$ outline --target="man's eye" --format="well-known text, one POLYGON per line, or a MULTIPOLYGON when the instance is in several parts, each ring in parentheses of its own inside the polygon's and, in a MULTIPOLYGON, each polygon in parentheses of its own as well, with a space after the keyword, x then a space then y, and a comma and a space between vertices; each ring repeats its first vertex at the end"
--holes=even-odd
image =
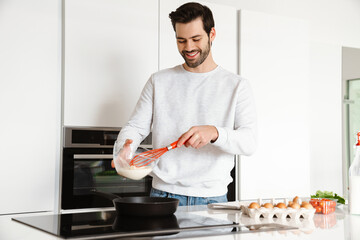
POLYGON ((184 43, 186 42, 182 40, 178 40, 178 43, 184 43))
POLYGON ((200 39, 193 39, 194 42, 196 42, 200 41, 200 39))

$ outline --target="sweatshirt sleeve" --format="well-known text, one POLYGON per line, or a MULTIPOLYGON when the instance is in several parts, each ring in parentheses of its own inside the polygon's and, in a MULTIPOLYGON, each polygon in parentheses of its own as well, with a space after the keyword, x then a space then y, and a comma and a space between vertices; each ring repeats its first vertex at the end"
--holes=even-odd
POLYGON ((212 144, 215 146, 228 153, 234 154, 245 155, 247 156, 252 154, 255 152, 257 143, 257 123, 256 114, 255 103, 251 88, 249 82, 245 79, 241 79, 238 89, 237 94, 237 99, 235 107, 235 114, 234 127, 233 129, 219 126, 214 126, 217 128, 219 135, 217 140, 212 144))
POLYGON ((151 130, 153 111, 153 83, 152 79, 153 77, 152 75, 145 85, 143 89, 139 99, 133 112, 129 120, 125 126, 121 130, 117 138, 116 145, 117 146, 114 150, 114 155, 116 156, 120 150, 127 139, 131 139, 134 141, 131 145, 132 153, 134 153, 140 144, 150 132, 151 130))

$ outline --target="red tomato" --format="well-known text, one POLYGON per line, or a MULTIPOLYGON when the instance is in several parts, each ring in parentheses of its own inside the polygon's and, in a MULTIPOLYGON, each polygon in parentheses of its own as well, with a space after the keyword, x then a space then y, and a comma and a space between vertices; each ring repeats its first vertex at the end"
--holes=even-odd
POLYGON ((312 199, 308 202, 315 208, 317 205, 318 207, 318 200, 314 199, 312 199))
POLYGON ((316 206, 315 209, 316 209, 316 213, 321 213, 322 211, 322 207, 320 206, 316 206))

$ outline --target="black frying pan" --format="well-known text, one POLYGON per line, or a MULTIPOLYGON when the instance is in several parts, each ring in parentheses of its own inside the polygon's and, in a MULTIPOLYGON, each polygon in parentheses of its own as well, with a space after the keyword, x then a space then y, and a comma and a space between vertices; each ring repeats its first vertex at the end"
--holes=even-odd
POLYGON ((113 201, 116 211, 118 215, 133 216, 168 216, 173 214, 177 209, 179 203, 178 199, 171 198, 153 197, 140 196, 134 197, 120 197, 114 194, 96 191, 93 191, 94 194, 105 197, 113 201))

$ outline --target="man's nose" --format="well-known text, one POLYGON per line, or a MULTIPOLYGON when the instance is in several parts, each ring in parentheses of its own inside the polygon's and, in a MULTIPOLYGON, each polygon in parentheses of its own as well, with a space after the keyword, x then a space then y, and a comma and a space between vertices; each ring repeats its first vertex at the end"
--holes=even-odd
POLYGON ((191 51, 194 50, 194 46, 192 41, 187 41, 185 46, 185 50, 187 51, 191 51))

